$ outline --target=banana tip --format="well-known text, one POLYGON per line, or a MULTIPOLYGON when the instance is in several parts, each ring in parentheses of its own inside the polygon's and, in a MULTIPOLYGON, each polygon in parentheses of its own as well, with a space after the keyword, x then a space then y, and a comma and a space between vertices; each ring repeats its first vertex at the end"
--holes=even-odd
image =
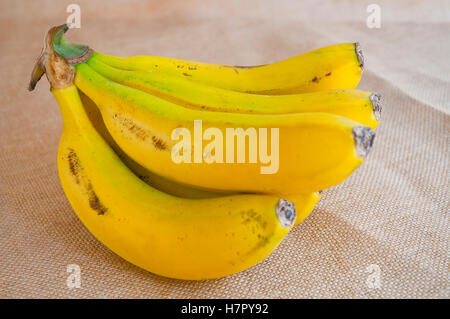
POLYGON ((282 227, 288 228, 294 225, 297 215, 296 216, 296 211, 294 203, 284 199, 280 199, 276 207, 276 211, 278 219, 282 227))
POLYGON ((371 129, 370 127, 364 126, 355 126, 357 127, 353 127, 352 132, 355 143, 356 152, 359 157, 365 158, 368 154, 372 148, 375 137, 375 130, 371 129))
POLYGON ((356 42, 355 45, 355 52, 357 56, 358 61, 362 70, 364 69, 364 56, 362 51, 361 46, 359 42, 356 42))

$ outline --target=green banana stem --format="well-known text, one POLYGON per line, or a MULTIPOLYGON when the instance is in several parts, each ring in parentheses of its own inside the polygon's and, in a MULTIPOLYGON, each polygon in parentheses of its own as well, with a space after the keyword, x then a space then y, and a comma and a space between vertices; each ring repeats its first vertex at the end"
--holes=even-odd
POLYGON ((69 30, 69 25, 65 24, 58 26, 52 42, 53 48, 58 55, 66 59, 67 63, 71 65, 82 63, 88 59, 91 55, 93 51, 87 45, 72 43, 68 41, 63 35, 69 30))
POLYGON ((88 46, 71 43, 65 39, 64 34, 69 28, 67 24, 64 24, 59 26, 53 27, 48 31, 45 40, 43 49, 34 66, 31 76, 28 89, 30 91, 34 90, 35 86, 42 76, 45 73, 52 88, 61 88, 67 86, 72 83, 75 75, 75 69, 70 66, 86 61, 91 55, 93 51, 88 46))
POLYGON ((66 59, 68 64, 73 65, 86 61, 92 53, 92 50, 86 45, 82 45, 69 42, 67 40, 64 36, 65 33, 69 28, 67 24, 65 24, 58 27, 53 39, 52 43, 54 51, 60 56, 66 59))
POLYGON ((42 76, 45 73, 52 88, 61 88, 70 85, 73 81, 75 73, 74 68, 70 67, 64 58, 57 54, 53 48, 53 41, 57 33, 67 27, 65 24, 60 26, 54 27, 49 30, 46 35, 43 48, 34 66, 31 76, 28 89, 30 91, 34 90, 35 86, 42 76))

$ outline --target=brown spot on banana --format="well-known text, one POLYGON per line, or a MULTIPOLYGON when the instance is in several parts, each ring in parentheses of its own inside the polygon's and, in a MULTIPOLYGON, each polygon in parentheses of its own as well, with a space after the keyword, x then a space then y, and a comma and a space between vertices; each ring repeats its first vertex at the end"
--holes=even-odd
POLYGON ((167 145, 161 138, 154 136, 152 136, 152 140, 154 147, 160 150, 165 150, 167 149, 167 145))
POLYGON ((104 215, 107 211, 108 209, 103 205, 95 192, 92 187, 92 185, 89 181, 87 190, 88 192, 88 198, 90 207, 97 212, 98 215, 104 215))
POLYGON ((267 222, 262 219, 261 215, 257 214, 254 210, 251 209, 246 211, 241 212, 242 220, 243 218, 242 224, 246 224, 252 222, 259 226, 261 229, 265 229, 267 226, 267 222))
POLYGON ((149 176, 145 175, 138 175, 138 178, 145 182, 149 184, 151 183, 151 180, 149 176))
POLYGON ((154 147, 158 150, 168 150, 168 145, 164 139, 156 136, 149 130, 143 127, 137 122, 132 119, 125 117, 121 114, 115 113, 113 116, 117 121, 131 133, 136 136, 139 140, 145 141, 151 136, 152 143, 154 147))
POLYGON ((108 209, 102 203, 93 188, 92 184, 88 178, 83 175, 83 168, 81 164, 78 156, 73 149, 69 148, 67 157, 69 165, 69 169, 71 173, 74 177, 77 184, 84 188, 87 196, 89 205, 93 210, 97 212, 98 215, 104 215, 108 209))
POLYGON ((75 178, 77 184, 81 183, 80 182, 80 175, 79 177, 81 167, 80 166, 77 154, 75 152, 73 149, 69 149, 69 152, 67 156, 68 161, 69 165, 69 169, 71 173, 75 178))
POLYGON ((116 113, 112 116, 116 119, 117 119, 122 126, 128 129, 129 132, 133 134, 139 139, 143 140, 144 141, 151 135, 152 135, 149 131, 141 127, 138 123, 131 119, 125 117, 120 114, 116 113))

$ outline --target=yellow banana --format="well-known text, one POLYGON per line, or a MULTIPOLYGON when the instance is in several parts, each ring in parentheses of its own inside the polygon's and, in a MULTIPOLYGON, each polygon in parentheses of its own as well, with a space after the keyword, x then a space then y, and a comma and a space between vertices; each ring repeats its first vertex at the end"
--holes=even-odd
MULTIPOLYGON (((182 198, 208 198, 225 196, 224 192, 218 193, 210 190, 195 188, 189 185, 181 184, 162 177, 144 168, 126 155, 115 142, 107 130, 104 124, 99 111, 94 102, 81 92, 80 97, 85 110, 91 122, 97 131, 131 171, 146 183, 160 191, 182 198)), ((299 194, 288 197, 287 199, 293 202, 296 206, 297 218, 294 225, 301 223, 311 212, 321 196, 319 192, 308 194, 299 194)))
POLYGON ((354 89, 358 84, 362 75, 363 61, 363 55, 358 43, 344 43, 318 49, 272 64, 250 67, 227 66, 162 57, 148 56, 137 56, 124 58, 112 56, 94 52, 94 56, 103 62, 117 68, 128 70, 136 70, 153 72, 159 74, 168 74, 186 78, 192 81, 204 83, 208 85, 241 92, 272 95, 273 94, 288 94, 337 89, 354 89))
POLYGON ((110 81, 95 72, 85 63, 79 63, 85 61, 92 52, 85 47, 83 52, 71 52, 71 44, 66 43, 62 31, 52 46, 74 65, 77 72, 75 84, 99 105, 108 130, 119 145, 130 157, 151 171, 157 171, 163 177, 198 187, 226 191, 255 192, 283 194, 311 193, 334 185, 340 182, 362 163, 364 157, 372 146, 374 131, 353 121, 338 116, 321 113, 288 114, 282 115, 255 115, 215 112, 204 112, 184 108, 140 91, 110 81), (248 134, 249 146, 245 144, 246 136, 234 143, 234 136, 231 135, 230 142, 222 143, 227 131, 232 128, 248 134), (251 157, 258 149, 256 132, 260 132, 259 160, 251 157), (204 136, 214 140, 203 149, 202 140, 204 136), (268 158, 267 148, 275 152, 275 157, 268 158), (208 128, 209 135, 203 135, 202 124, 208 128), (191 132, 194 132, 194 147, 191 144, 191 132), (181 136, 181 143, 175 143, 173 139, 181 136), (270 161, 270 167, 261 167, 263 163, 270 161), (173 155, 177 152, 181 160, 175 160, 173 155), (196 121, 201 123, 199 128, 194 129, 196 121), (222 154, 225 145, 226 161, 222 154), (270 142, 267 133, 269 128, 271 133, 270 142), (236 154, 239 165, 234 165, 236 154), (266 153, 262 152, 264 141, 266 153), (247 156, 250 160, 243 165, 247 156))
POLYGON ((182 199, 161 192, 145 183, 131 172, 96 131, 84 110, 75 85, 51 90, 60 105, 64 126, 58 153, 58 169, 63 188, 74 210, 91 233, 113 251, 132 263, 156 274, 172 278, 193 280, 210 279, 228 275, 247 269, 262 260, 274 250, 295 222, 296 216, 295 207, 291 202, 267 195, 236 195, 205 199, 182 199))
POLYGON ((358 123, 339 116, 322 113, 267 115, 207 112, 185 108, 132 88, 121 85, 104 78, 93 70, 85 63, 75 65, 76 72, 75 84, 98 105, 108 130, 119 145, 130 157, 146 168, 172 180, 200 187, 227 191, 254 192, 281 194, 311 193, 330 187, 342 181, 362 163, 363 159, 372 145, 374 134, 373 130, 358 123), (252 137, 252 143, 245 143, 245 139, 229 144, 225 142, 219 143, 222 138, 229 134, 227 128, 241 128, 252 137), (213 129, 215 139, 203 149, 194 136, 194 147, 186 134, 193 132, 201 140, 203 136, 202 127, 213 129), (272 132, 266 148, 278 153, 279 163, 275 155, 268 167, 263 167, 265 162, 261 155, 262 143, 269 139, 268 134, 264 136, 268 131, 272 132), (244 156, 256 153, 254 147, 257 142, 257 132, 259 132, 260 158, 246 163, 235 164, 235 155, 241 163, 244 156), (225 147, 222 158, 210 156, 213 160, 205 164, 207 156, 202 154, 210 145, 216 155, 225 147), (186 143, 181 156, 184 162, 176 162, 173 156, 181 142, 186 143), (182 133, 183 139, 180 143, 175 141, 174 137, 182 133), (193 164, 189 154, 193 148, 193 164), (202 120, 200 127, 194 122, 202 120))
POLYGON ((187 80, 183 78, 165 74, 160 72, 128 71, 117 69, 109 66, 102 62, 94 55, 86 61, 93 69, 102 75, 114 81, 146 92, 186 107, 210 111, 245 113, 262 114, 302 113, 321 112, 340 115, 375 129, 377 125, 381 110, 379 94, 357 90, 332 90, 309 93, 285 95, 261 95, 238 92, 209 86, 187 80))
POLYGON ((239 272, 259 262, 274 250, 296 221, 296 207, 292 202, 269 195, 234 195, 203 199, 184 199, 161 192, 141 180, 126 166, 96 129, 80 98, 77 88, 72 84, 73 72, 61 58, 53 53, 51 38, 60 27, 50 30, 45 43, 45 48, 34 69, 30 86, 31 91, 44 71, 50 81, 53 93, 60 107, 63 120, 63 130, 58 150, 58 170, 62 186, 74 210, 87 228, 109 248, 127 260, 154 273, 172 278, 196 280, 217 278, 239 272))

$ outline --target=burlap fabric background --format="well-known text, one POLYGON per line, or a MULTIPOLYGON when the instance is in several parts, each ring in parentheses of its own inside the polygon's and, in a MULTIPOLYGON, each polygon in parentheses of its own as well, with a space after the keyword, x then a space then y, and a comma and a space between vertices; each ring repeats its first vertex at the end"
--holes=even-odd
POLYGON ((0 297, 139 298, 214 298, 218 297, 271 298, 329 297, 334 298, 391 298, 448 297, 449 245, 449 186, 450 14, 449 1, 377 1, 381 9, 381 29, 371 29, 366 26, 368 1, 119 1, 81 1, 82 29, 70 32, 69 39, 90 45, 99 51, 115 55, 152 54, 234 65, 246 65, 269 63, 329 44, 360 41, 366 57, 366 66, 360 88, 382 92, 384 107, 374 149, 364 164, 344 183, 325 191, 323 198, 308 219, 293 230, 273 254, 255 267, 230 277, 212 281, 190 282, 161 278, 131 265, 108 250, 85 229, 72 210, 61 188, 57 175, 56 152, 62 125, 59 110, 46 81, 41 81, 33 94, 26 91, 33 63, 41 48, 43 37, 49 27, 64 22, 68 14, 65 7, 73 1, 3 1, 0 5, 1 54, 0 107, 0 297), (78 264, 81 268, 81 289, 67 289, 67 264, 78 264), (380 288, 372 288, 367 283, 378 265, 380 272, 380 288))

